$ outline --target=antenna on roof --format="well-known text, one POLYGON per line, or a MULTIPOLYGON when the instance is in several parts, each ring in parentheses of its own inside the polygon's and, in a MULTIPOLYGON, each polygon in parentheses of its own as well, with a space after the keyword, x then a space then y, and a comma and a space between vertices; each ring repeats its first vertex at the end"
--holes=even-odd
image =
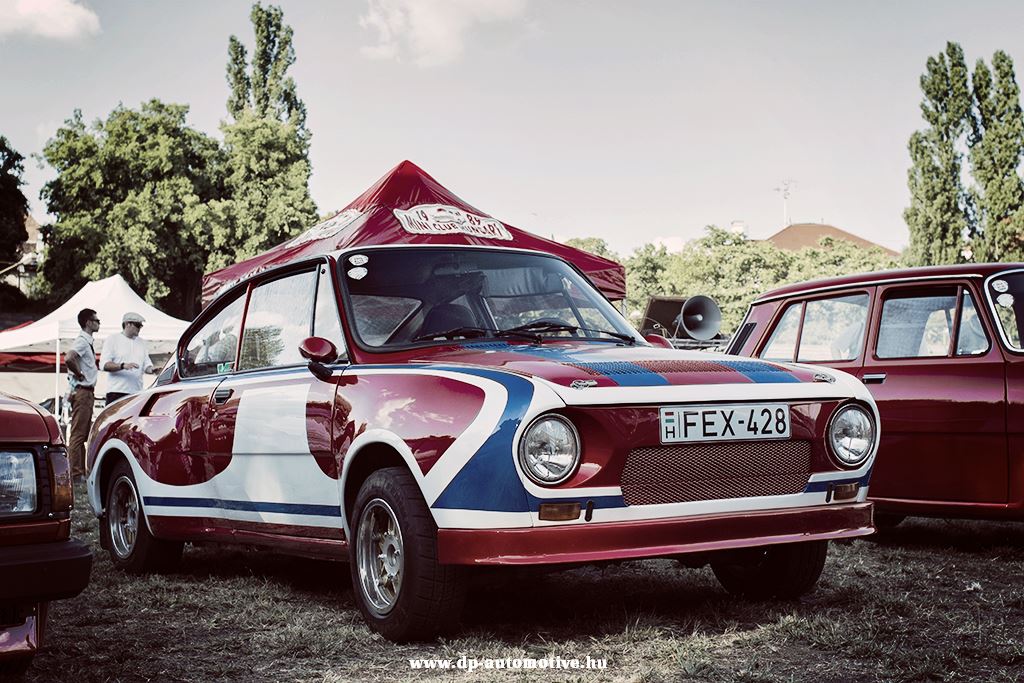
POLYGON ((797 181, 792 179, 786 179, 781 182, 779 187, 774 188, 775 191, 781 194, 783 202, 784 226, 789 226, 791 223, 788 207, 788 201, 791 195, 791 189, 797 185, 797 181))

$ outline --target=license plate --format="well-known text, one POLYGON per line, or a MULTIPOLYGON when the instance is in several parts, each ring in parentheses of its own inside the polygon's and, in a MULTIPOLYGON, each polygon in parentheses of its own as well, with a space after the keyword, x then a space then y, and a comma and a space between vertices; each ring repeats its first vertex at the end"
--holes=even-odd
POLYGON ((736 404, 732 405, 697 405, 662 407, 660 411, 661 443, 764 439, 784 439, 790 437, 790 413, 788 405, 772 404, 736 404))

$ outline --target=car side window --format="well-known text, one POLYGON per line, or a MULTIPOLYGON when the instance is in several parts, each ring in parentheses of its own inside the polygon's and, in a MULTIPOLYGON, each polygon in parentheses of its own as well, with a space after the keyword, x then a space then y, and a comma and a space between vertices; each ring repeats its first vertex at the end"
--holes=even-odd
POLYGON ((319 267, 319 278, 317 287, 316 304, 314 319, 313 335, 332 341, 337 348, 340 356, 344 356, 346 349, 338 310, 338 306, 330 272, 326 265, 319 267))
POLYGON ((297 346, 309 336, 312 328, 313 300, 317 272, 312 270, 290 275, 260 284, 253 289, 245 319, 239 363, 239 370, 245 370, 304 363, 297 346))
POLYGON ((193 335, 186 344, 179 372, 182 377, 196 377, 233 372, 246 291, 242 290, 233 301, 226 305, 193 335))
POLYGON ((973 296, 965 288, 960 306, 958 329, 954 329, 957 322, 959 288, 955 286, 940 286, 927 291, 918 290, 891 294, 883 302, 875 355, 880 359, 946 357, 951 355, 951 341, 956 334, 955 356, 976 355, 987 352, 990 347, 990 341, 982 323, 973 296))
POLYGON ((868 311, 869 297, 866 292, 834 298, 807 301, 800 340, 800 346, 797 358, 801 362, 854 360, 859 357, 864 341, 868 311))
POLYGON ((761 359, 774 361, 793 362, 803 303, 794 303, 789 305, 779 321, 769 341, 760 355, 761 359))
POLYGON ((990 341, 986 332, 971 294, 965 290, 960 319, 960 325, 957 337, 957 344, 956 355, 960 356, 969 355, 979 355, 987 352, 990 347, 990 341))

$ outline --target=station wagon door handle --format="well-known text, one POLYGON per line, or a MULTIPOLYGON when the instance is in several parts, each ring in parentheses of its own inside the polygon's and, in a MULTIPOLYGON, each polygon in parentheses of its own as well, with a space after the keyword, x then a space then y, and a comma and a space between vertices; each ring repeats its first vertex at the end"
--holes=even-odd
POLYGON ((862 380, 864 384, 876 383, 880 384, 884 382, 887 376, 887 373, 876 373, 872 374, 867 374, 863 375, 862 380))
POLYGON ((221 405, 227 402, 227 401, 233 393, 233 390, 229 388, 219 388, 215 390, 213 398, 214 398, 214 404, 221 405))

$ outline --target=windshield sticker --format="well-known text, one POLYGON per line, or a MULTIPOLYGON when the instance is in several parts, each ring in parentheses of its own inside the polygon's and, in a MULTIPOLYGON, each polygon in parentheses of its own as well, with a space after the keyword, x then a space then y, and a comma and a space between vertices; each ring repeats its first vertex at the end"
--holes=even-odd
POLYGON ((416 206, 406 210, 393 209, 393 213, 405 230, 412 234, 422 234, 441 235, 459 233, 482 238, 510 241, 514 238, 505 225, 495 219, 479 216, 448 205, 431 204, 416 206))
POLYGON ((349 263, 354 266, 362 266, 369 262, 369 257, 363 254, 355 254, 348 258, 349 263))
POLYGON ((999 295, 996 300, 999 305, 1007 308, 1012 307, 1014 303, 1014 296, 1008 293, 1004 293, 999 295))
POLYGON ((992 282, 991 285, 994 290, 1001 293, 1007 292, 1009 288, 1008 283, 1004 280, 999 279, 992 282))
POLYGON ((356 267, 350 269, 347 273, 350 278, 356 280, 360 280, 364 278, 368 273, 367 269, 363 267, 356 267))
POLYGON ((325 221, 313 226, 286 244, 290 247, 299 246, 310 242, 322 240, 335 236, 363 215, 358 209, 347 209, 325 221))

